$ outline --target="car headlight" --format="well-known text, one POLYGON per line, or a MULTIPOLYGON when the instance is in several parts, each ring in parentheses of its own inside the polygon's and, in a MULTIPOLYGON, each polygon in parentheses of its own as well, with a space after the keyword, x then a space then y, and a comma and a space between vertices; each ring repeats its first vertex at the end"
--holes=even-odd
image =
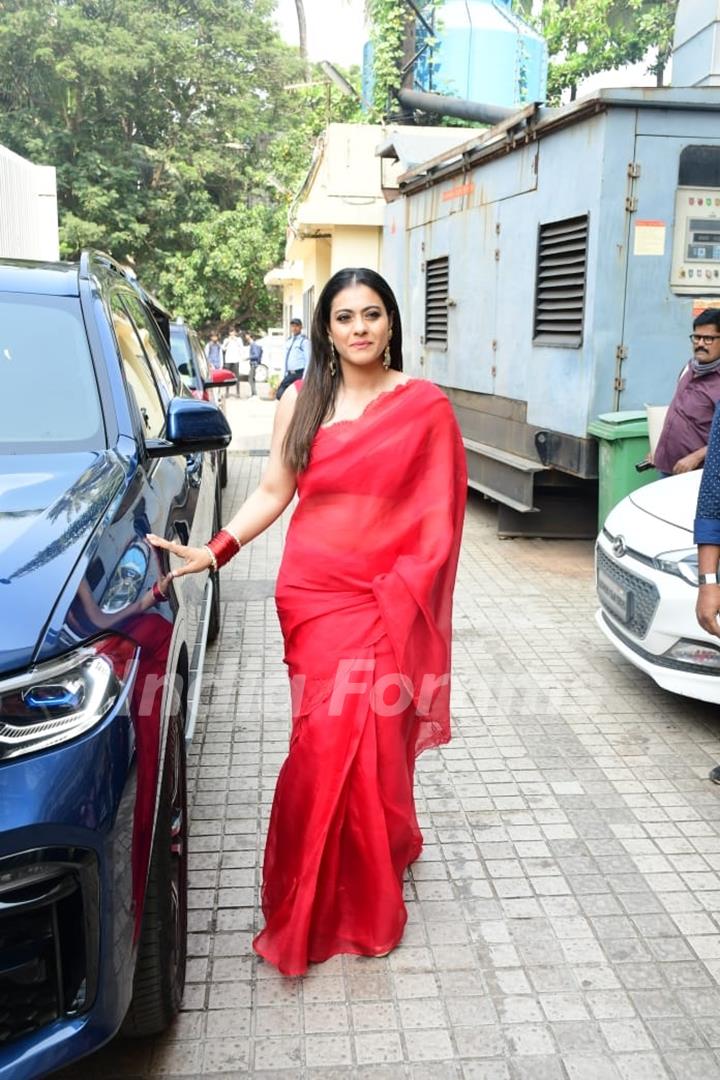
POLYGON ((698 586, 698 562, 697 547, 664 553, 655 557, 653 561, 655 568, 663 572, 679 576, 694 586, 698 586))
POLYGON ((138 648, 127 639, 113 635, 101 639, 58 660, 39 665, 25 673, 0 682, 0 760, 21 756, 65 742, 87 731, 101 721, 114 706, 134 675, 138 648))
POLYGON ((115 569, 102 599, 101 608, 104 613, 115 614, 123 610, 137 599, 143 587, 149 560, 149 554, 146 546, 139 543, 133 543, 122 556, 115 569))

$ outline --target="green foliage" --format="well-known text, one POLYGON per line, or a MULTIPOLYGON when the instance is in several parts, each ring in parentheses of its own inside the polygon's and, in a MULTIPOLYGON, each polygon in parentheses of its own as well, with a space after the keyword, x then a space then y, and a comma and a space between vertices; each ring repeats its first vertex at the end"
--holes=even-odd
MULTIPOLYGON (((370 24, 370 37, 373 53, 373 95, 371 119, 378 121, 394 110, 392 105, 393 93, 403 85, 403 61, 407 55, 407 42, 416 21, 416 16, 407 0, 367 0, 366 9, 370 24)), ((431 20, 433 9, 441 9, 443 0, 420 0, 416 5, 427 20, 431 20)))
POLYGON ((405 36, 414 16, 410 8, 401 0, 368 0, 367 8, 371 26, 370 37, 373 53, 373 113, 375 118, 384 116, 388 109, 388 102, 391 92, 399 88, 401 84, 400 70, 404 47, 405 36))
POLYGON ((178 313, 195 322, 235 318, 258 324, 277 321, 278 301, 263 286, 263 274, 282 256, 287 207, 310 159, 313 141, 328 119, 343 118, 348 108, 338 91, 286 89, 306 76, 298 51, 283 45, 272 23, 273 0, 0 0, 0 143, 34 161, 57 166, 62 253, 71 258, 84 246, 96 246, 135 266, 142 281, 178 313))
POLYGON ((679 0, 658 0, 652 3, 645 0, 630 0, 630 6, 635 15, 639 34, 647 43, 648 47, 653 46, 657 48, 657 59, 648 69, 657 77, 658 85, 662 84, 664 70, 672 51, 675 19, 679 0))
POLYGON ((194 325, 203 325, 212 320, 237 321, 246 326, 268 326, 277 321, 277 301, 263 285, 265 272, 282 258, 286 216, 281 209, 257 205, 239 209, 216 211, 200 222, 185 224, 182 229, 184 243, 182 251, 168 255, 158 278, 159 291, 172 309, 194 325))
POLYGON ((537 26, 545 35, 551 60, 548 77, 548 102, 555 105, 564 91, 569 88, 573 97, 578 83, 589 75, 641 60, 652 46, 658 47, 658 60, 650 69, 660 78, 670 53, 677 0, 545 0, 537 26))

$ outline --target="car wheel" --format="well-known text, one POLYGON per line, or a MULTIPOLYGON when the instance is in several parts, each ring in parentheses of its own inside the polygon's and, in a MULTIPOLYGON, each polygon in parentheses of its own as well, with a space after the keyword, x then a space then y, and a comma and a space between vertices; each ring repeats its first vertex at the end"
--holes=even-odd
MULTIPOLYGON (((221 622, 220 593, 220 577, 219 572, 210 575, 212 586, 212 593, 211 606, 208 624, 207 637, 207 641, 210 645, 215 642, 219 635, 221 622)), ((217 501, 213 519, 213 536, 220 528, 220 511, 217 501)), ((218 489, 218 500, 221 495, 218 489)))
POLYGON ((220 484, 222 488, 227 487, 228 477, 227 454, 225 450, 220 452, 220 484))
POLYGON ((185 739, 183 710, 179 707, 171 718, 166 747, 156 829, 149 872, 131 1003, 122 1027, 122 1034, 128 1037, 144 1037, 157 1034, 167 1027, 179 1010, 184 990, 187 948, 187 875, 188 871, 185 739))

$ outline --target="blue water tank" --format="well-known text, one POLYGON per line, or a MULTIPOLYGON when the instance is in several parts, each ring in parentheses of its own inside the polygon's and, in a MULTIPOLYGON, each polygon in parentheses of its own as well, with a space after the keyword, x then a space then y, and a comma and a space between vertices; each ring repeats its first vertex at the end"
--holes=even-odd
MULTIPOLYGON (((512 10, 512 0, 446 0, 435 12, 435 45, 425 50, 416 62, 414 70, 414 88, 490 104, 512 107, 545 100, 548 56, 545 39, 512 10)), ((372 91, 372 51, 366 47, 364 58, 363 85, 364 96, 368 101, 372 91)), ((417 49, 429 36, 419 20, 416 29, 417 49)))
POLYGON ((433 51, 432 64, 425 73, 419 72, 420 78, 417 88, 496 105, 511 106, 545 100, 547 72, 547 46, 544 38, 512 11, 510 0, 445 0, 436 15, 436 35, 439 42, 433 51))

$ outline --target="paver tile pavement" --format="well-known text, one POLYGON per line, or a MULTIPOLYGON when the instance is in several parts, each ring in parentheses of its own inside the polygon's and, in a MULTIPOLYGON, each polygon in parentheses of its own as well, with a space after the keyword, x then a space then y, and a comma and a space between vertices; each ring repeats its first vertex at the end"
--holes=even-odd
MULTIPOLYGON (((706 781, 707 769, 720 759, 720 727, 712 707, 665 694, 616 655, 593 625, 592 544, 579 542, 497 539, 493 509, 474 494, 469 502, 456 597, 454 633, 453 743, 418 759, 416 795, 426 846, 405 883, 409 920, 404 942, 389 958, 336 957, 301 979, 285 979, 252 955, 249 941, 259 925, 258 896, 262 847, 274 786, 288 738, 288 689, 272 595, 288 514, 223 571, 223 628, 219 644, 209 650, 201 714, 190 758, 192 819, 190 963, 183 1013, 170 1033, 137 1047, 116 1042, 62 1075, 63 1080, 141 1080, 164 1077, 396 1080, 661 1080, 669 1078, 720 1080, 720 791, 706 781)), ((260 478, 263 456, 231 453, 225 513, 238 505, 260 478)), ((233 417, 247 422, 266 449, 269 402, 230 402, 233 417)))

